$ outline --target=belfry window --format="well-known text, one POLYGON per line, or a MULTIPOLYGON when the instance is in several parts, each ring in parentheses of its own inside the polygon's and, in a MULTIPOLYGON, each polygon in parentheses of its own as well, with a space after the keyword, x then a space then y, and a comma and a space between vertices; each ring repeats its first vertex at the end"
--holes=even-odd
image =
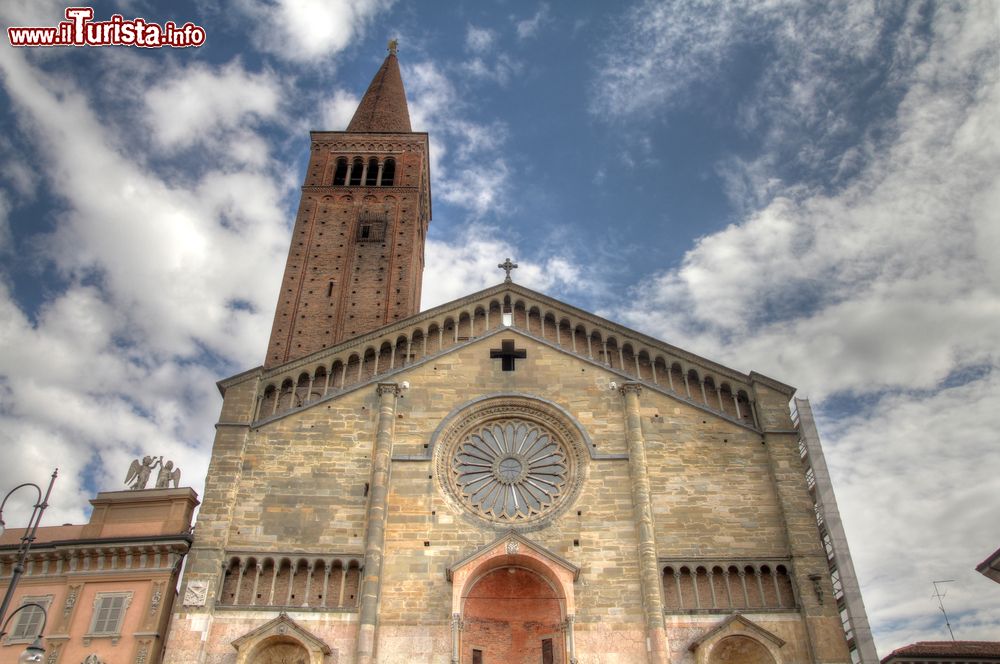
POLYGON ((350 173, 350 186, 357 186, 361 185, 364 171, 364 160, 357 158, 353 161, 350 173))
POLYGON ((368 162, 365 184, 367 186, 377 186, 378 180, 377 178, 378 174, 378 160, 372 157, 368 162))
POLYGON ((392 186, 394 183, 395 161, 391 159, 386 159, 383 165, 382 174, 380 185, 383 186, 392 186))
POLYGON ((340 157, 337 161, 333 184, 336 185, 347 185, 348 169, 348 162, 346 158, 340 157))

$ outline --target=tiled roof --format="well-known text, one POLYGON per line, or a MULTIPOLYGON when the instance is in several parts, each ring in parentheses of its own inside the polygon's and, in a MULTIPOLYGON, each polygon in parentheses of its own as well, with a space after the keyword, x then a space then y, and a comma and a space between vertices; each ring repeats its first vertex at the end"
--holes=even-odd
POLYGON ((412 132, 405 92, 397 58, 394 52, 390 52, 374 77, 347 129, 348 132, 412 132))
POLYGON ((991 658, 1000 658, 1000 642, 988 641, 922 641, 896 649, 881 662, 887 662, 904 657, 926 657, 953 658, 957 657, 968 658, 978 657, 991 658))

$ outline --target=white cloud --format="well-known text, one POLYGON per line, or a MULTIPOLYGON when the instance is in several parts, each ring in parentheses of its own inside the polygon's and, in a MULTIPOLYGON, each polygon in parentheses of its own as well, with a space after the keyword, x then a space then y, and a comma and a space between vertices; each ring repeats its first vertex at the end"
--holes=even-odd
POLYGON ((902 100, 894 126, 898 139, 869 161, 849 185, 832 194, 782 186, 766 177, 768 156, 758 163, 754 197, 769 200, 763 208, 720 232, 701 239, 677 269, 663 273, 639 288, 640 303, 627 314, 647 329, 669 329, 672 340, 692 343, 709 353, 775 373, 812 390, 869 392, 899 385, 932 386, 957 367, 993 360, 1000 320, 1000 280, 995 279, 1000 248, 996 231, 998 184, 992 176, 1000 162, 1000 133, 989 121, 1000 107, 1000 85, 988 58, 969 58, 966 54, 990 49, 990 32, 960 14, 941 11, 936 26, 940 36, 929 56, 912 71, 913 83, 902 100), (973 96, 961 94, 969 79, 981 81, 973 96), (954 94, 942 94, 942 86, 953 86, 954 94))
POLYGON ((234 5, 254 26, 257 45, 263 50, 273 53, 286 60, 298 62, 318 62, 338 53, 362 33, 377 14, 391 7, 394 0, 235 0, 234 5))
POLYGON ((501 239, 498 229, 474 224, 464 229, 459 236, 447 241, 429 239, 426 246, 426 264, 423 281, 422 309, 430 308, 497 284, 503 280, 504 274, 497 266, 509 257, 520 266, 511 274, 514 282, 542 292, 577 290, 580 279, 580 273, 569 256, 551 255, 535 260, 518 258, 524 254, 512 241, 501 239))
MULTIPOLYGON (((60 207, 54 232, 27 242, 33 260, 51 262, 68 285, 51 287, 44 304, 29 318, 6 289, 0 291, 0 347, 19 350, 0 354, 0 384, 4 405, 0 418, 0 445, 14 461, 0 469, 0 484, 13 486, 25 478, 35 478, 57 458, 61 471, 47 523, 82 520, 81 511, 94 489, 119 489, 131 458, 146 454, 164 454, 182 468, 186 482, 199 489, 207 467, 207 447, 220 402, 214 383, 223 367, 251 365, 261 359, 286 247, 282 182, 259 161, 255 167, 226 151, 201 156, 184 172, 184 184, 171 183, 174 168, 154 172, 141 142, 121 143, 143 124, 129 109, 118 114, 98 112, 91 99, 68 79, 49 76, 24 53, 3 48, 0 60, 6 94, 17 114, 19 134, 33 152, 35 164, 60 207)), ((224 133, 239 121, 223 104, 209 102, 188 118, 224 133)), ((168 86, 176 91, 203 90, 214 74, 197 65, 170 73, 168 86)), ((218 81, 252 80, 231 65, 221 68, 218 81)), ((108 58, 106 75, 114 79, 130 57, 108 58)), ((144 93, 158 81, 139 76, 128 93, 144 93)))
POLYGON ((10 207, 11 207, 5 192, 0 189, 0 253, 3 253, 11 249, 11 232, 9 219, 10 207))
POLYGON ((475 52, 480 51, 484 51, 490 49, 496 40, 496 32, 490 29, 477 27, 470 24, 467 28, 465 45, 467 50, 475 52))
POLYGON ((322 126, 318 129, 336 131, 345 130, 358 107, 361 98, 343 89, 336 89, 332 97, 323 102, 321 108, 322 126))
POLYGON ((30 27, 55 25, 60 21, 65 19, 64 10, 67 5, 57 0, 11 0, 4 3, 0 11, 5 26, 25 26, 30 27))
POLYGON ((494 59, 492 63, 479 56, 473 58, 460 64, 460 71, 472 79, 492 81, 502 86, 508 85, 514 76, 518 75, 523 69, 523 64, 515 60, 505 53, 493 53, 494 59))
POLYGON ((541 27, 547 22, 549 14, 549 5, 546 3, 542 3, 539 8, 533 16, 527 19, 516 21, 515 26, 517 34, 520 39, 525 39, 533 37, 537 35, 541 27))
POLYGON ((452 83, 441 69, 431 62, 421 62, 406 67, 404 74, 407 85, 412 126, 417 131, 428 131, 431 135, 431 167, 435 183, 435 196, 467 209, 476 217, 505 212, 508 206, 506 194, 509 181, 508 167, 499 150, 507 136, 506 126, 498 122, 490 124, 476 123, 465 118, 463 114, 467 109, 452 83))
POLYGON ((185 148, 208 141, 215 136, 229 136, 233 130, 251 128, 261 119, 274 117, 279 111, 282 92, 280 83, 273 73, 254 74, 246 71, 237 60, 218 68, 199 63, 170 71, 158 85, 147 90, 145 100, 147 122, 154 138, 160 146, 168 148, 185 148))
POLYGON ((864 583, 862 590, 869 615, 878 616, 879 643, 883 656, 893 648, 919 640, 948 639, 933 594, 933 580, 952 579, 946 602, 957 639, 995 639, 1000 610, 989 588, 993 584, 974 571, 975 565, 997 548, 996 531, 987 525, 995 522, 996 500, 1000 485, 995 469, 1000 466, 1000 448, 982 442, 994 440, 1000 421, 994 398, 1000 386, 1000 372, 994 371, 964 385, 929 394, 908 392, 884 399, 854 417, 820 421, 842 512, 847 515, 846 525, 856 570, 864 583))

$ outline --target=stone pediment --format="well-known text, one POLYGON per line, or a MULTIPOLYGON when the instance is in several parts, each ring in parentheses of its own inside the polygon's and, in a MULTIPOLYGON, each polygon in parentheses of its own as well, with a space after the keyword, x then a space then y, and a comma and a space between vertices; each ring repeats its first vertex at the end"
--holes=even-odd
POLYGON ((282 611, 279 616, 231 642, 237 653, 237 664, 242 664, 246 662, 272 661, 266 657, 270 651, 279 652, 286 660, 289 653, 308 658, 309 664, 321 664, 325 656, 332 652, 329 646, 321 639, 304 628, 282 611))
POLYGON ((505 533, 487 545, 483 546, 452 564, 446 571, 448 581, 454 581, 456 574, 466 569, 479 567, 480 563, 488 559, 500 559, 506 564, 511 564, 516 558, 528 556, 545 560, 549 566, 557 568, 561 570, 575 581, 579 577, 580 569, 564 558, 554 553, 513 530, 509 530, 505 533))
POLYGON ((677 399, 752 429, 760 429, 753 405, 756 385, 761 384, 790 398, 795 389, 756 373, 744 374, 513 283, 502 283, 321 351, 269 369, 259 368, 219 382, 220 390, 253 378, 259 379, 258 405, 253 419, 259 424, 362 386, 385 381, 408 368, 438 359, 472 343, 502 333, 517 333, 621 376, 621 382, 637 381, 677 399))
POLYGON ((757 663, 772 662, 779 664, 783 661, 780 650, 785 644, 784 640, 738 613, 728 617, 689 645, 688 649, 695 654, 696 664, 706 664, 713 662, 747 661, 757 663))
POLYGON ((479 580, 492 572, 504 568, 529 570, 546 581, 560 600, 565 617, 575 615, 575 594, 574 583, 579 577, 580 569, 565 559, 511 529, 493 541, 457 561, 447 569, 447 578, 452 584, 452 615, 460 615, 466 598, 479 580))

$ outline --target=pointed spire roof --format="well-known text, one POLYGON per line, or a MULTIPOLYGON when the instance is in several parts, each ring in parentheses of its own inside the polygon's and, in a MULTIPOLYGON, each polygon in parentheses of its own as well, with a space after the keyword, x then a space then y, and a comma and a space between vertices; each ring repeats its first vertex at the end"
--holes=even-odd
POLYGON ((405 92, 396 55, 396 40, 389 42, 389 52, 382 65, 375 75, 347 128, 347 132, 412 132, 405 92))

